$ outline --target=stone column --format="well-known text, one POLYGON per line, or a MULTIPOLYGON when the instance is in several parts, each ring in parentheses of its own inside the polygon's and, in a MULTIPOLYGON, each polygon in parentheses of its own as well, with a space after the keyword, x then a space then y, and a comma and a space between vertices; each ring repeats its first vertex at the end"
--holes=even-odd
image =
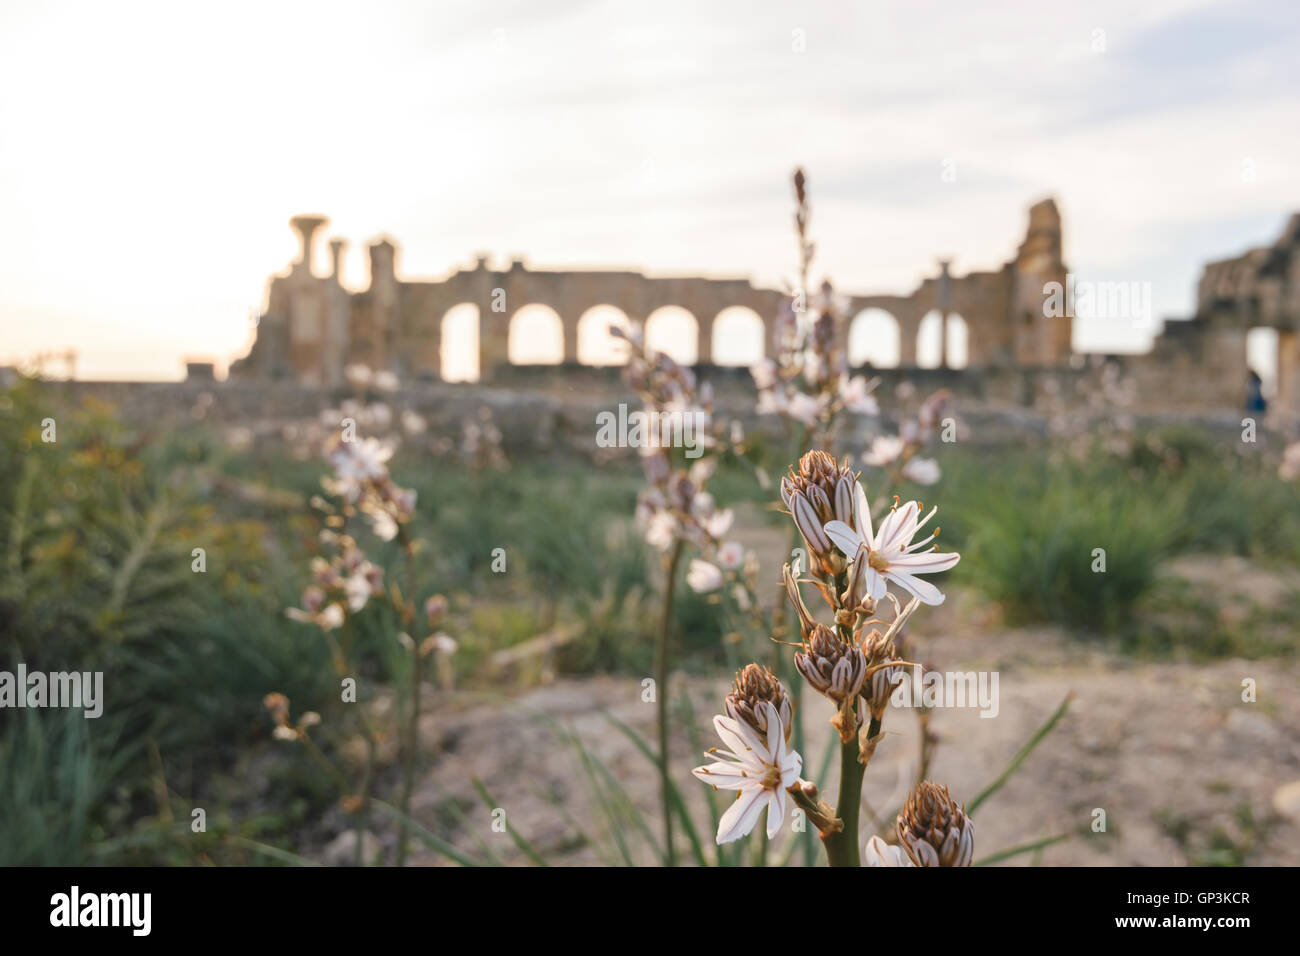
POLYGON ((579 363, 578 346, 578 316, 565 315, 561 317, 563 333, 563 363, 568 364, 575 364, 579 363))
POLYGON ((298 262, 294 266, 294 271, 310 276, 312 274, 313 240, 315 232, 329 221, 327 217, 316 215, 301 215, 293 217, 290 221, 291 227, 300 234, 300 253, 298 262))
POLYGON ((938 260, 941 270, 938 282, 938 289, 937 296, 940 315, 940 345, 939 368, 949 368, 948 341, 948 328, 949 314, 951 310, 951 279, 949 271, 950 260, 938 260))
POLYGON ((712 345, 714 322, 716 315, 712 315, 706 318, 697 318, 697 364, 702 365, 712 364, 713 360, 712 345))
POLYGON ((341 262, 343 250, 346 246, 346 240, 339 238, 334 238, 329 241, 329 246, 331 253, 331 257, 332 269, 331 276, 337 284, 341 285, 341 262))
POLYGON ((896 318, 899 326, 900 340, 900 349, 899 366, 903 368, 915 368, 917 364, 917 337, 919 330, 919 318, 914 311, 905 312, 900 309, 896 318))
POLYGON ((1279 418, 1287 422, 1300 421, 1300 332, 1279 329, 1278 340, 1277 369, 1277 388, 1274 402, 1279 418))
POLYGON ((376 371, 389 369, 394 355, 399 324, 397 310, 398 295, 395 274, 395 260, 396 248, 389 240, 382 239, 372 243, 369 248, 370 264, 370 302, 373 337, 370 354, 372 368, 376 371))

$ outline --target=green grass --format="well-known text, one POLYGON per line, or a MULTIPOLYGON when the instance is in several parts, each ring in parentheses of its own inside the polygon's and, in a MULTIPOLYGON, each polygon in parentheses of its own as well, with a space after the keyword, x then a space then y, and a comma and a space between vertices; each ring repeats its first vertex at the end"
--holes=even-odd
MULTIPOLYGON (((104 408, 51 408, 35 386, 23 385, 0 396, 0 669, 104 670, 107 716, 94 722, 59 712, 0 713, 0 863, 292 861, 293 834, 322 817, 338 794, 291 746, 271 744, 262 697, 274 689, 290 696, 295 712, 338 708, 338 686, 320 633, 283 615, 306 584, 318 528, 306 502, 318 489, 323 465, 265 453, 232 455, 202 429, 164 435, 127 427, 104 408), (277 745, 279 807, 243 807, 219 782, 254 754, 277 745), (161 779, 179 822, 193 802, 207 801, 215 833, 202 840, 180 839, 158 804, 161 779), (51 414, 58 419, 58 442, 40 442, 40 421, 51 414), (207 551, 206 573, 190 570, 195 547, 207 551)), ((1300 599, 1225 617, 1218 595, 1168 580, 1168 560, 1181 553, 1240 554, 1265 567, 1288 569, 1300 561, 1300 493, 1276 479, 1263 455, 1185 431, 1144 436, 1124 457, 1099 450, 1073 460, 1045 446, 987 456, 959 447, 940 447, 943 483, 915 493, 940 505, 941 541, 964 555, 956 573, 1015 622, 1054 622, 1081 636, 1104 636, 1137 653, 1258 656, 1293 652, 1300 599), (1095 549, 1105 549, 1105 572, 1093 571, 1095 549)), ((458 642, 457 682, 482 690, 502 690, 488 664, 493 654, 555 628, 575 635, 551 660, 559 673, 648 673, 659 612, 659 556, 649 551, 630 520, 642 478, 633 462, 598 467, 557 458, 516 463, 505 471, 468 472, 457 463, 397 455, 395 480, 419 491, 414 533, 426 542, 415 571, 418 591, 446 593, 452 606, 445 628, 458 642), (493 570, 496 549, 504 549, 505 572, 493 570)), ((677 665, 716 674, 726 660, 720 608, 679 583, 675 617, 677 665)), ((356 660, 369 687, 402 686, 408 659, 395 639, 399 625, 392 608, 375 602, 355 621, 356 660)), ((771 501, 747 467, 732 462, 720 469, 711 487, 721 505, 771 501)), ((367 552, 406 584, 395 546, 362 536, 367 552)), ((755 441, 755 456, 772 475, 783 470, 773 442, 755 441)))

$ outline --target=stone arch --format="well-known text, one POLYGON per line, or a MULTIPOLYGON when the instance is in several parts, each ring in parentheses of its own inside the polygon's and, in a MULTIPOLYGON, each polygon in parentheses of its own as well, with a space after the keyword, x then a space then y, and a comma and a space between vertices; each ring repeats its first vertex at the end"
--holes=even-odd
POLYGON ((1258 327, 1248 330, 1246 337, 1246 358, 1248 367, 1261 377, 1264 397, 1269 398, 1276 396, 1280 379, 1279 372, 1279 345, 1280 337, 1277 329, 1269 327, 1258 327))
POLYGON ((441 344, 441 329, 442 317, 432 310, 422 310, 413 324, 409 355, 403 362, 404 370, 412 377, 422 380, 430 380, 440 378, 442 369, 441 344))
POLYGON ((902 354, 901 328, 898 319, 889 311, 875 306, 860 311, 850 322, 848 341, 848 358, 851 366, 869 365, 875 368, 892 368, 900 366, 902 354))
POLYGON ((558 313, 548 306, 537 303, 530 303, 515 310, 509 321, 507 336, 507 358, 511 365, 540 365, 561 364, 565 357, 565 345, 564 324, 558 313))
POLYGON ((665 352, 681 365, 695 365, 698 358, 698 337, 699 323, 691 312, 680 306, 669 305, 655 309, 645 320, 645 341, 649 349, 665 352))
POLYGON ((610 335, 609 328, 612 324, 626 329, 630 327, 630 320, 624 311, 613 305, 601 304, 587 309, 580 317, 577 324, 577 361, 582 364, 597 366, 620 365, 625 364, 627 357, 627 343, 610 335))
POLYGON ((916 363, 919 368, 941 368, 943 347, 942 338, 942 315, 938 309, 932 309, 921 318, 916 335, 916 363))
POLYGON ((479 341, 480 335, 479 310, 475 303, 460 303, 448 309, 443 315, 441 321, 441 346, 440 351, 441 377, 446 381, 476 381, 481 377, 479 341))
POLYGON ((730 306, 720 311, 712 320, 711 357, 714 364, 729 366, 751 366, 762 360, 765 354, 765 327, 761 318, 753 309, 743 306, 730 306))
POLYGON ((958 313, 950 313, 948 317, 946 351, 947 367, 954 369, 963 369, 969 366, 970 348, 970 341, 969 325, 962 315, 958 313))

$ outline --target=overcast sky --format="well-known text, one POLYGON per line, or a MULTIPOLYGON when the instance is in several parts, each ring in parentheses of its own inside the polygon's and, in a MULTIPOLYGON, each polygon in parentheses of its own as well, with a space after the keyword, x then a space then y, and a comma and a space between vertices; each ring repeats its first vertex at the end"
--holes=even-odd
MULTIPOLYGON (((1081 278, 1150 282, 1156 316, 1188 315, 1202 263, 1273 241, 1300 200, 1300 4, 1106 0, 1064 3, 629 2, 305 3, 60 3, 7 0, 0 8, 0 363, 51 348, 78 347, 80 377, 178 378, 185 355, 226 362, 247 349, 250 311, 261 305, 267 278, 295 256, 290 215, 317 211, 333 218, 327 234, 350 238, 347 281, 364 284, 364 242, 386 233, 402 244, 399 272, 408 277, 438 277, 482 250, 502 259, 521 253, 536 267, 631 266, 656 272, 743 275, 774 284, 793 269, 789 172, 798 163, 809 169, 819 267, 847 291, 907 292, 946 255, 958 272, 1001 265, 1022 239, 1029 203, 1051 194, 1063 210, 1067 262, 1081 278)), ((1129 322, 1076 327, 1076 347, 1086 350, 1142 346, 1129 322)))

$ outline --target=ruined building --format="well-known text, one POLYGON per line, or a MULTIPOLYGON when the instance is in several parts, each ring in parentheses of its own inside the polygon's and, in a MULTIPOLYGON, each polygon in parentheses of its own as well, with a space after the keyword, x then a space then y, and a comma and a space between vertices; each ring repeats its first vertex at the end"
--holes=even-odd
MULTIPOLYGON (((491 382, 509 362, 507 345, 512 319, 525 306, 542 305, 554 311, 562 328, 564 363, 578 363, 578 330, 581 317, 595 306, 613 306, 633 321, 653 321, 657 309, 676 306, 695 318, 698 363, 712 363, 715 319, 725 310, 746 309, 763 328, 767 354, 772 355, 774 326, 784 293, 754 286, 749 280, 654 276, 615 270, 537 271, 515 258, 507 270, 492 269, 483 255, 472 269, 455 271, 441 280, 409 280, 396 276, 396 246, 385 238, 369 245, 369 286, 353 293, 340 282, 341 239, 330 240, 331 273, 318 277, 312 263, 313 236, 328 220, 319 216, 299 216, 290 221, 301 238, 301 255, 286 273, 272 278, 253 349, 231 367, 232 379, 286 380, 308 385, 335 385, 343 381, 343 368, 354 363, 391 371, 407 382, 439 379, 442 370, 443 316, 460 304, 477 306, 479 326, 478 365, 480 380, 491 382)), ((1149 355, 1124 357, 1123 364, 1138 386, 1147 408, 1239 409, 1247 376, 1246 339, 1252 328, 1277 330, 1277 408, 1300 418, 1300 218, 1297 213, 1275 244, 1206 267, 1199 286, 1197 312, 1190 320, 1167 323, 1149 355)), ((1063 369, 1072 363, 1072 314, 1060 315, 1045 307, 1048 284, 1068 285, 1060 216, 1049 198, 1030 207, 1026 235, 1013 258, 996 271, 951 275, 945 262, 908 294, 858 294, 839 288, 850 300, 850 316, 874 308, 888 313, 889 334, 896 337, 897 366, 908 368, 918 365, 917 343, 924 319, 933 314, 960 327, 968 373, 992 381, 1013 371, 1063 369)), ((941 367, 951 365, 952 327, 939 333, 941 367)))
MULTIPOLYGON (((687 277, 652 277, 626 270, 534 271, 517 258, 506 271, 492 270, 481 256, 476 267, 438 280, 399 280, 395 270, 396 247, 384 239, 369 246, 370 282, 366 290, 349 293, 339 281, 342 240, 331 240, 332 266, 329 276, 317 276, 312 263, 313 236, 328 220, 318 216, 298 216, 290 222, 301 238, 301 254, 286 274, 271 279, 267 307, 250 354, 232 366, 232 376, 243 378, 284 378, 308 384, 338 384, 348 363, 359 363, 410 379, 437 379, 441 368, 443 315, 462 302, 479 307, 479 378, 490 382, 496 369, 507 362, 507 338, 512 317, 524 306, 538 304, 552 308, 562 322, 565 362, 577 363, 578 320, 594 306, 614 306, 632 321, 648 320, 658 308, 673 306, 687 310, 697 321, 699 363, 712 362, 713 322, 722 310, 734 307, 748 308, 764 326, 768 355, 772 352, 774 322, 784 296, 780 291, 755 287, 749 280, 687 277)), ((1014 259, 997 271, 952 275, 942 262, 937 275, 923 280, 909 295, 851 295, 851 314, 871 308, 887 310, 898 325, 899 365, 914 366, 921 319, 933 310, 962 317, 969 366, 1060 365, 1069 359, 1072 328, 1070 318, 1045 318, 1041 300, 1044 283, 1065 280, 1059 214, 1053 201, 1047 199, 1030 208, 1028 232, 1014 259)), ((951 335, 938 336, 945 348, 951 335)))

